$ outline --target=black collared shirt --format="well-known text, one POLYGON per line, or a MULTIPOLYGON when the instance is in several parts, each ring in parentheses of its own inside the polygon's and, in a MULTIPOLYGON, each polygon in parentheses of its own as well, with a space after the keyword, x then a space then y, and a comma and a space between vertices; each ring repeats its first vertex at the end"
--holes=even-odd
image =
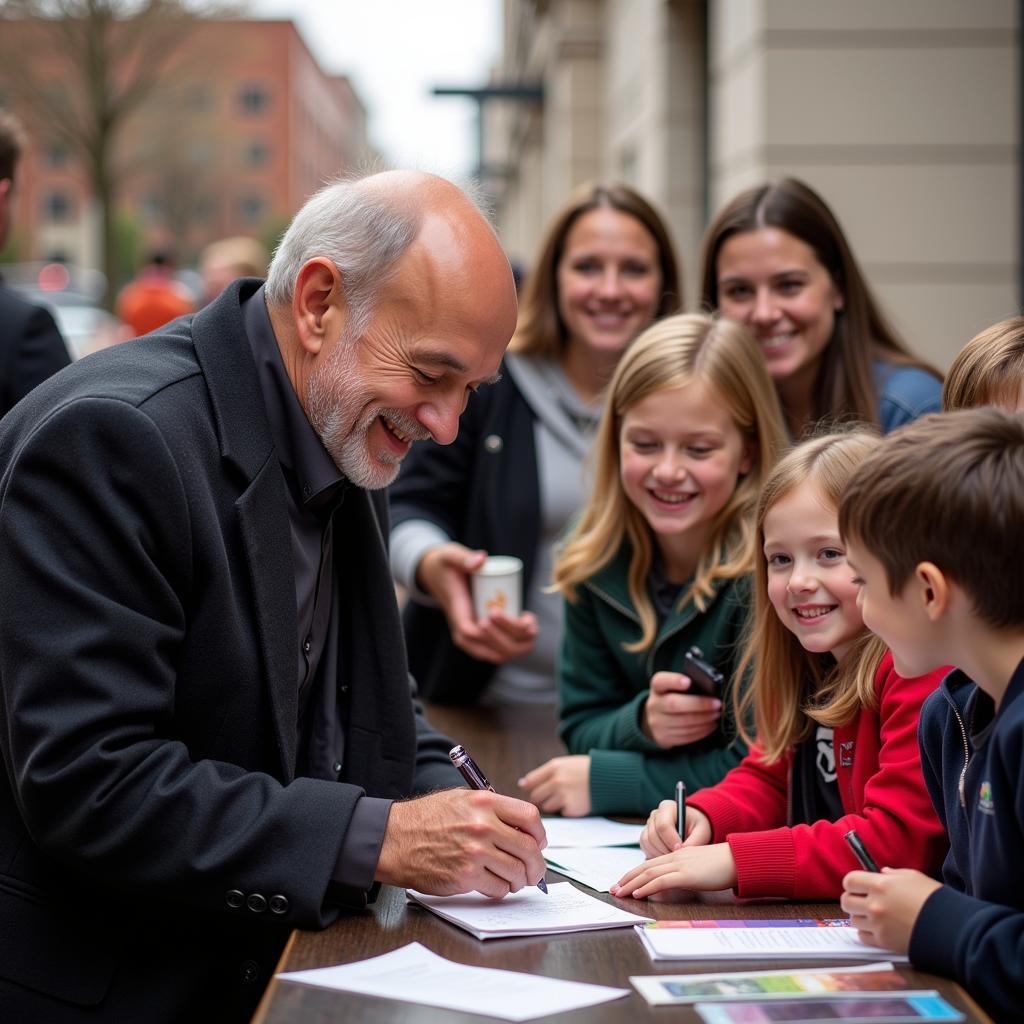
MULTIPOLYGON (((309 422, 287 374, 265 304, 264 287, 259 288, 244 304, 245 327, 256 366, 271 433, 285 480, 296 591, 297 619, 297 680, 299 719, 299 773, 309 777, 336 780, 344 776, 344 694, 340 657, 341 623, 336 593, 338 580, 334 550, 334 524, 348 484, 309 422)), ((372 884, 391 801, 365 796, 358 801, 337 860, 333 880, 354 893, 365 892, 372 884)))

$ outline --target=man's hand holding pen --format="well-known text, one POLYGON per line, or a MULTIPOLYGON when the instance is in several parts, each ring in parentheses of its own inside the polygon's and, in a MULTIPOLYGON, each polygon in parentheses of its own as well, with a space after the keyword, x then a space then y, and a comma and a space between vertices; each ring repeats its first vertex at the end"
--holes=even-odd
POLYGON ((474 891, 499 899, 543 878, 547 868, 541 851, 547 843, 538 808, 530 803, 484 790, 452 789, 405 801, 396 801, 392 805, 378 861, 377 881, 439 895, 452 895, 474 891))

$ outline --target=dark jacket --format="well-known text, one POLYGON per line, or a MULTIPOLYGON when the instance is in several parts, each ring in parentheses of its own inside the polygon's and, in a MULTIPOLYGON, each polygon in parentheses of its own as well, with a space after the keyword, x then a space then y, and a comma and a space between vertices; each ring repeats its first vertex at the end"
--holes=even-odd
POLYGON ((113 1021, 248 1020, 290 928, 324 928, 340 911, 325 895, 355 806, 362 793, 391 798, 458 782, 441 739, 415 713, 385 549, 383 497, 352 488, 335 516, 338 600, 343 602, 340 695, 346 729, 345 763, 340 782, 297 777, 297 610, 284 479, 271 440, 239 303, 259 282, 237 282, 209 307, 153 336, 98 353, 37 388, 0 426, 0 743, 5 769, 0 784, 0 1020, 113 1021))
POLYGON ((999 1022, 1019 1021, 1024 1003, 1024 727, 1024 661, 1014 673, 997 714, 991 699, 958 670, 951 673, 922 709, 919 734, 924 774, 935 807, 950 839, 950 849, 943 868, 943 886, 928 897, 913 927, 908 954, 917 968, 954 978, 999 1022))
MULTIPOLYGON (((428 442, 417 443, 404 461, 400 475, 389 490, 393 526, 410 519, 425 519, 465 546, 497 554, 518 556, 524 563, 523 594, 529 592, 540 534, 540 500, 533 413, 504 366, 500 381, 473 394, 461 418, 457 440, 447 447, 428 442)), ((408 600, 403 617, 410 669, 424 697, 443 704, 465 705, 477 702, 495 672, 495 665, 471 658, 453 644, 446 618, 441 610, 408 600)))
POLYGON ((732 713, 732 694, 735 667, 741 652, 741 637, 749 613, 750 587, 748 579, 720 581, 708 609, 699 613, 692 603, 668 616, 648 651, 627 652, 622 645, 640 637, 639 617, 627 590, 629 550, 625 544, 610 564, 577 588, 578 600, 566 603, 565 629, 559 662, 560 734, 571 754, 590 754, 590 791, 593 814, 645 814, 674 793, 676 781, 683 780, 690 792, 715 783, 740 762, 747 748, 737 736, 732 713), (641 718, 652 675, 660 670, 679 671, 683 654, 694 644, 727 679, 721 722, 715 732, 699 742, 665 751, 642 733, 641 718))
POLYGON ((63 339, 49 311, 40 306, 29 303, 3 284, 0 278, 0 418, 39 383, 70 363, 70 358, 63 339))

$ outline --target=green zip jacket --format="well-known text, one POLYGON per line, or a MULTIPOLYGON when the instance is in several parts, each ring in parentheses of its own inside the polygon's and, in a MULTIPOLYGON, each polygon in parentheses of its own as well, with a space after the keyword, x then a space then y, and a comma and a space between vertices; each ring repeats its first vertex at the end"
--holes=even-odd
POLYGON ((578 587, 578 599, 565 605, 565 627, 559 662, 560 706, 560 735, 571 754, 590 754, 590 794, 593 814, 646 814, 663 799, 674 797, 676 780, 683 780, 689 792, 719 782, 744 756, 747 749, 737 735, 732 710, 733 675, 741 652, 741 637, 750 609, 750 578, 720 581, 709 607, 701 613, 690 603, 680 612, 676 606, 660 627, 652 647, 643 652, 627 652, 622 646, 640 637, 640 620, 627 588, 629 549, 625 544, 610 564, 578 587), (642 733, 641 718, 652 675, 659 671, 678 671, 685 652, 694 644, 727 679, 719 728, 701 741, 665 750, 642 733))

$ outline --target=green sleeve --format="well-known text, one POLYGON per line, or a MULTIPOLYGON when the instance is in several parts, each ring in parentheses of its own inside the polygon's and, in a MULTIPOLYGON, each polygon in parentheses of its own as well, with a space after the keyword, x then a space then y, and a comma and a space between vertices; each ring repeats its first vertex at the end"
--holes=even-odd
POLYGON ((584 588, 579 588, 577 601, 565 603, 565 623, 559 661, 560 719, 560 736, 571 754, 585 754, 596 748, 656 753, 660 748, 642 733, 640 718, 648 693, 647 680, 631 680, 622 666, 618 653, 610 645, 620 641, 608 639, 598 620, 595 598, 584 588))

